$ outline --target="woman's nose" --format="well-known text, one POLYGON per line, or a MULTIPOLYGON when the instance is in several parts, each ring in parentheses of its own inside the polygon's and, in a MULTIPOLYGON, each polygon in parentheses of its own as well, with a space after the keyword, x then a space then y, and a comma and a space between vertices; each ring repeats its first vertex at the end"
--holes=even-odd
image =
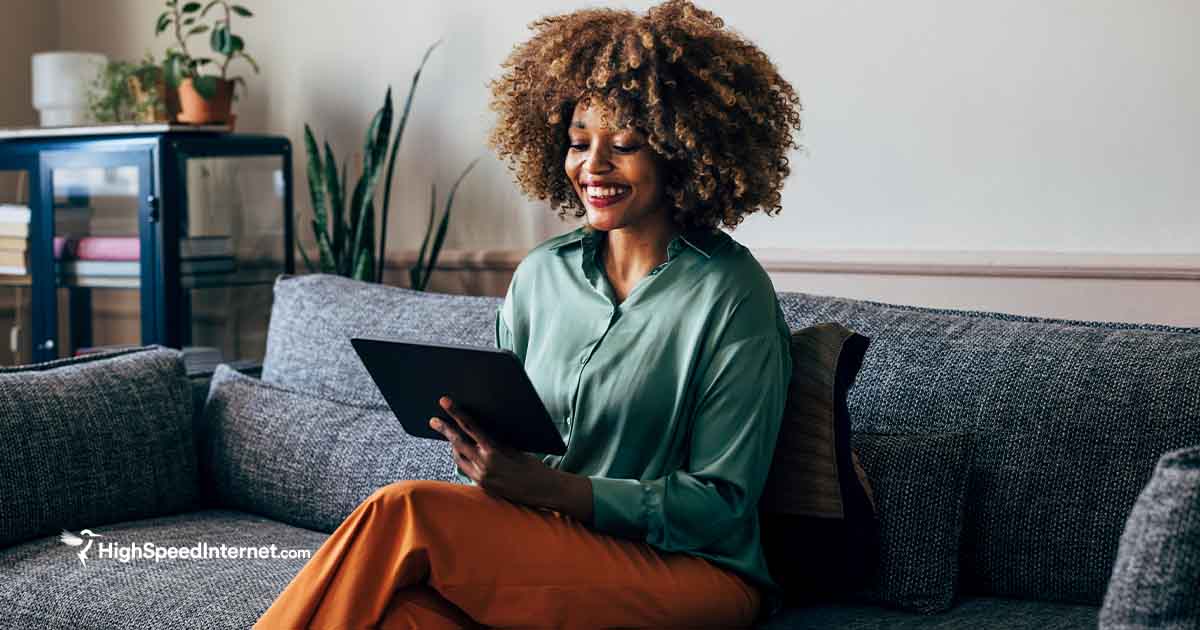
POLYGON ((609 160, 607 152, 597 148, 593 148, 586 157, 583 167, 585 171, 592 173, 598 173, 607 171, 611 169, 611 164, 609 160))

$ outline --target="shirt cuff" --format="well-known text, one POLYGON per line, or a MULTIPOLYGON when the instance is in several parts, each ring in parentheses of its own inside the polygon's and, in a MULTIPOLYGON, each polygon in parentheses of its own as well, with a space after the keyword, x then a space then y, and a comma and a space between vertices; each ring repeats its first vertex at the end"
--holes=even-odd
POLYGON ((647 511, 653 502, 650 496, 653 492, 650 487, 637 480, 629 479, 619 479, 591 476, 593 504, 593 527, 599 531, 627 538, 644 540, 647 530, 647 511))

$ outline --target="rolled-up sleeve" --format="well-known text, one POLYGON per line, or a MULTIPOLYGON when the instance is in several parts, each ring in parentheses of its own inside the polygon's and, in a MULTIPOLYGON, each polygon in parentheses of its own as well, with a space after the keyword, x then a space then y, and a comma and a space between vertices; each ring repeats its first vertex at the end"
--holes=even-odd
POLYGON ((787 338, 774 329, 766 334, 742 339, 719 348, 700 376, 686 464, 682 469, 656 479, 644 480, 591 477, 595 529, 617 535, 643 540, 669 552, 705 549, 743 527, 751 526, 770 465, 786 399, 792 363, 787 338))

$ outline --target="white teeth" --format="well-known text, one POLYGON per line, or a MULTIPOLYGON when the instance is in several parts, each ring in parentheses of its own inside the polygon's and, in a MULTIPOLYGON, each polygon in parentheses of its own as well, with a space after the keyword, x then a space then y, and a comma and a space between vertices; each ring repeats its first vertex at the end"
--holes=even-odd
POLYGON ((586 186, 587 194, 591 197, 599 198, 615 196, 626 192, 629 188, 624 186, 614 187, 586 186))

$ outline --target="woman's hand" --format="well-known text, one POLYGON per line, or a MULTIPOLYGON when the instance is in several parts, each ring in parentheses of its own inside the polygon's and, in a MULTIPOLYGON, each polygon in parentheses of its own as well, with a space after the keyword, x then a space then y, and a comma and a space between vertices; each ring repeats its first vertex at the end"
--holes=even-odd
POLYGON ((430 426, 446 437, 452 446, 453 457, 460 470, 486 491, 518 503, 539 507, 549 507, 547 497, 553 497, 559 481, 556 471, 548 467, 533 455, 496 444, 484 433, 470 415, 455 406, 449 397, 442 397, 438 403, 458 423, 456 427, 437 418, 430 418, 430 426))

